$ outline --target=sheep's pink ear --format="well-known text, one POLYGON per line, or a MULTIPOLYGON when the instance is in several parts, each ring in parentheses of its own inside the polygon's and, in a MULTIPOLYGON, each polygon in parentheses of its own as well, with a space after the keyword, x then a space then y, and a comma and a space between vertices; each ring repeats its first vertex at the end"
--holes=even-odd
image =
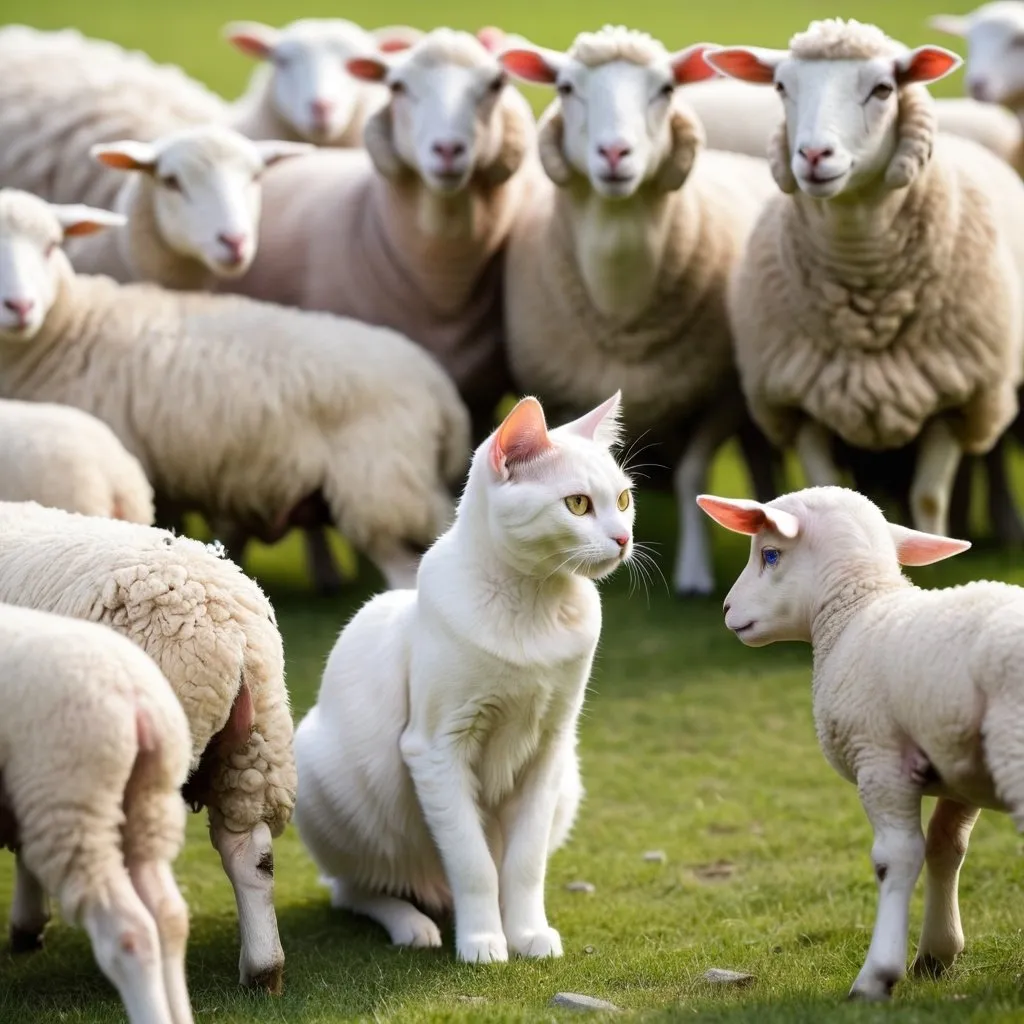
POLYGON ((498 54, 498 60, 509 73, 522 80, 534 84, 553 85, 556 81, 562 62, 562 54, 540 47, 520 45, 498 54))
POLYGON ((510 465, 531 460, 553 446, 549 436, 543 410, 538 400, 530 395, 520 400, 508 414, 493 436, 490 451, 490 462, 493 469, 500 475, 506 476, 510 465))
POLYGON ((971 546, 971 542, 918 531, 896 524, 888 524, 896 546, 898 562, 906 566, 924 566, 943 560, 968 550, 971 546))
POLYGON ((315 151, 318 147, 312 144, 273 139, 275 140, 253 140, 253 144, 259 154, 264 167, 269 167, 282 160, 306 154, 315 151))
POLYGON ((962 58, 951 50, 933 45, 923 45, 898 56, 894 62, 897 82, 901 85, 916 83, 926 84, 938 81, 959 68, 963 62, 962 58))
POLYGON ((564 425, 563 429, 577 434, 587 439, 610 448, 619 442, 621 434, 621 389, 594 409, 575 420, 564 425))
POLYGON ((81 204, 49 204, 50 209, 62 227, 64 237, 83 236, 114 227, 123 227, 128 221, 124 215, 110 211, 81 204))
POLYGON ((371 33, 382 53, 393 53, 403 51, 410 48, 421 39, 424 33, 420 30, 410 26, 395 25, 374 29, 371 33))
POLYGON ((718 76, 718 71, 704 60, 704 54, 709 50, 714 48, 714 44, 706 43, 696 43, 672 55, 670 61, 676 83, 680 85, 704 80, 718 76))
POLYGON ((943 14, 938 14, 928 18, 926 24, 936 31, 957 37, 965 37, 969 30, 969 19, 963 16, 943 14))
POLYGON ((788 51, 758 47, 720 47, 706 50, 703 55, 705 62, 723 75, 753 84, 773 84, 776 67, 788 56, 788 51))
POLYGON ((354 77, 363 81, 380 82, 386 78, 389 70, 389 64, 384 59, 368 56, 362 56, 349 59, 345 65, 348 72, 354 77))
POLYGON ((708 495, 700 495, 696 500, 700 508, 719 524, 733 532, 753 536, 768 526, 781 536, 788 539, 795 539, 799 533, 799 522, 796 516, 782 510, 773 508, 750 499, 731 499, 708 495))
POLYGON ((158 159, 158 154, 154 146, 146 142, 131 140, 121 140, 107 143, 94 144, 89 150, 90 157, 108 167, 120 170, 150 172, 155 169, 158 159))
POLYGON ((262 60, 269 59, 280 38, 280 31, 265 24, 253 21, 234 21, 225 25, 222 30, 223 36, 241 52, 251 57, 262 60))

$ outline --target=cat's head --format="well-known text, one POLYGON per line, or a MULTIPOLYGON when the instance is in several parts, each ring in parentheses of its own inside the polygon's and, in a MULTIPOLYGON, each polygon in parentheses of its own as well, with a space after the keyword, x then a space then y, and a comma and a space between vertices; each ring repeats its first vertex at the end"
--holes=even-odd
POLYGON ((621 393, 617 393, 583 417, 549 431, 541 404, 533 397, 524 397, 474 455, 473 483, 485 491, 488 536, 503 560, 526 575, 552 576, 575 573, 595 580, 606 576, 630 558, 633 550, 634 509, 631 480, 620 467, 612 451, 619 440, 621 393))

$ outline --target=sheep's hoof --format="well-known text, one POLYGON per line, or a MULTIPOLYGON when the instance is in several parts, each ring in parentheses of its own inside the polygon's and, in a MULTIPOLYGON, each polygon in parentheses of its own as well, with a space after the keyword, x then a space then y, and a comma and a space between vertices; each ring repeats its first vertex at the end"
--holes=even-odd
POLYGON ((911 968, 911 973, 918 978, 936 980, 944 974, 946 967, 939 959, 929 954, 919 954, 915 959, 911 968))
POLYGON ((269 995, 281 995, 283 991, 283 964, 279 964, 254 974, 242 982, 244 986, 252 990, 264 992, 269 995))
POLYGON ((12 925, 9 932, 10 950, 13 955, 19 955, 37 952, 44 948, 44 939, 43 932, 30 929, 22 929, 12 925))

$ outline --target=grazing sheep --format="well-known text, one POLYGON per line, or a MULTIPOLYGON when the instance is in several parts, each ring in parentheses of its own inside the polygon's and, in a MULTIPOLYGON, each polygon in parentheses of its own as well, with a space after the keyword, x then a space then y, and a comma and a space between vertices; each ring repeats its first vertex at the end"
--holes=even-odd
POLYGON ((82 926, 88 933, 97 964, 119 992, 130 1024, 193 1024, 184 966, 190 916, 170 867, 185 841, 185 813, 178 791, 185 780, 191 753, 188 725, 181 707, 156 664, 134 645, 105 626, 4 604, 0 606, 0 846, 17 852, 16 885, 11 914, 11 951, 21 953, 40 948, 49 916, 48 895, 56 895, 66 920, 82 926))
POLYGON ((28 503, 0 503, 0 601, 104 623, 136 642, 164 672, 185 711, 192 740, 191 774, 182 793, 195 810, 208 808, 211 840, 235 891, 241 934, 240 977, 243 984, 280 991, 284 961, 273 904, 273 839, 281 834, 291 817, 296 793, 296 772, 292 748, 293 728, 285 682, 283 648, 272 606, 256 583, 205 544, 158 529, 104 518, 77 515, 28 503))
POLYGON ((336 147, 359 147, 362 143, 362 131, 366 118, 387 101, 388 91, 379 85, 361 81, 346 73, 345 61, 378 51, 388 53, 406 49, 423 34, 418 30, 398 25, 369 31, 352 22, 339 18, 324 19, 304 18, 277 29, 255 21, 235 21, 224 26, 224 35, 239 51, 262 62, 252 76, 246 93, 234 103, 230 124, 252 139, 289 139, 336 147))
POLYGON ((705 522, 693 502, 705 485, 713 454, 742 424, 746 415, 733 361, 725 298, 729 276, 760 210, 776 190, 764 159, 703 150, 701 123, 683 102, 684 83, 713 74, 702 58, 704 43, 670 54, 648 34, 607 25, 601 31, 580 33, 566 53, 520 43, 499 55, 505 68, 526 82, 555 86, 559 94, 538 125, 539 153, 547 177, 537 182, 511 233, 505 263, 505 313, 509 362, 517 385, 568 417, 577 414, 618 386, 623 389, 626 422, 632 435, 673 440, 683 453, 674 477, 680 523, 674 583, 678 593, 711 593, 715 585, 705 522))
POLYGON ((473 35, 442 28, 431 32, 405 52, 351 59, 347 67, 359 78, 387 83, 392 95, 388 104, 369 117, 364 134, 365 151, 323 149, 271 169, 264 178, 264 208, 260 249, 250 271, 240 279, 218 281, 216 288, 310 310, 322 310, 397 329, 431 352, 454 379, 471 412, 477 436, 491 429, 496 404, 511 387, 504 352, 500 304, 501 252, 526 190, 525 174, 516 172, 531 155, 535 135, 533 113, 523 96, 506 83, 506 75, 496 58, 473 35))
POLYGON ((878 914, 867 958, 849 994, 855 998, 884 1000, 905 973, 910 899, 923 863, 928 867, 924 919, 914 969, 919 974, 941 973, 965 947, 956 893, 959 873, 979 807, 1008 812, 1020 832, 1024 830, 1024 761, 1021 757, 1020 714, 1024 707, 1019 667, 1024 656, 1024 588, 984 580, 946 589, 921 590, 904 577, 899 566, 927 565, 967 549, 969 542, 916 532, 887 522, 878 507, 857 492, 835 486, 791 492, 766 504, 702 495, 700 506, 725 528, 752 536, 749 561, 725 599, 725 623, 748 646, 758 647, 782 640, 810 642, 813 649, 812 711, 824 757, 841 776, 855 784, 874 831, 872 859, 879 890, 878 914), (921 827, 921 797, 939 797, 925 837, 921 827))
POLYGON ((764 86, 772 83, 784 98, 786 117, 774 138, 767 158, 782 194, 769 202, 752 233, 730 287, 729 306, 741 379, 754 419, 777 446, 795 445, 809 482, 826 485, 839 479, 828 441, 833 433, 855 448, 897 449, 920 439, 910 502, 916 527, 944 533, 953 479, 963 453, 985 454, 1019 411, 1016 392, 1024 371, 1024 185, 1010 167, 975 142, 935 133, 932 100, 924 87, 959 66, 958 56, 934 45, 908 50, 871 25, 829 18, 793 37, 789 50, 737 47, 709 50, 704 58, 725 74, 764 86))
POLYGON ((469 455, 468 417, 452 383, 430 355, 393 331, 327 315, 295 310, 238 297, 167 291, 148 284, 119 285, 107 278, 74 275, 60 246, 62 235, 100 229, 116 215, 86 208, 52 206, 27 193, 2 189, 0 203, 0 397, 59 402, 81 408, 105 421, 141 462, 159 498, 202 513, 212 522, 229 522, 270 543, 295 526, 334 525, 376 564, 391 587, 413 584, 418 556, 450 522, 453 504, 449 486, 461 477, 469 455))
POLYGON ((102 421, 78 409, 58 404, 0 400, 0 501, 29 501, 86 515, 107 516, 149 526, 154 522, 154 492, 138 460, 127 452, 112 430, 102 421))

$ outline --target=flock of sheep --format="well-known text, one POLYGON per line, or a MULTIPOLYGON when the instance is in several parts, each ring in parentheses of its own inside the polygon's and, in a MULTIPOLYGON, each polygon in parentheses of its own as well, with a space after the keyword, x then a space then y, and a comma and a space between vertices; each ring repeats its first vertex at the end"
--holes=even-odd
POLYGON ((672 471, 651 482, 674 488, 680 516, 675 591, 709 595, 715 588, 705 519, 697 502, 718 448, 738 438, 759 501, 781 492, 782 453, 794 450, 811 485, 834 485, 848 469, 862 491, 894 497, 918 531, 965 534, 973 457, 985 460, 991 524, 1003 542, 1024 539, 1003 466, 1008 435, 1024 439, 1024 132, 1024 66, 1015 68, 1013 46, 1024 34, 1024 3, 999 2, 934 27, 968 36, 970 99, 934 100, 925 87, 956 70, 961 59, 939 46, 902 47, 876 27, 838 20, 816 22, 784 51, 699 43, 673 53, 646 34, 617 26, 580 34, 565 53, 489 28, 474 33, 393 26, 369 32, 345 20, 299 20, 279 30, 248 21, 227 26, 228 40, 261 63, 245 95, 231 104, 179 70, 72 31, 0 28, 0 596, 1 603, 0 842, 18 850, 10 935, 16 950, 39 947, 52 893, 89 932, 98 963, 118 988, 132 1022, 191 1022, 183 970, 189 916, 169 867, 182 842, 183 802, 208 809, 212 839, 237 896, 242 983, 279 991, 284 963, 274 910, 272 841, 290 821, 297 786, 282 643, 270 602, 239 566, 250 538, 270 543, 300 527, 318 588, 340 585, 323 532, 333 525, 395 587, 414 586, 419 557, 449 525, 472 447, 493 429, 496 408, 511 391, 537 394, 552 420, 565 420, 621 389, 627 430, 672 471), (201 512, 231 557, 182 535, 183 514, 201 512), (511 80, 553 87, 555 96, 539 120, 511 80))

